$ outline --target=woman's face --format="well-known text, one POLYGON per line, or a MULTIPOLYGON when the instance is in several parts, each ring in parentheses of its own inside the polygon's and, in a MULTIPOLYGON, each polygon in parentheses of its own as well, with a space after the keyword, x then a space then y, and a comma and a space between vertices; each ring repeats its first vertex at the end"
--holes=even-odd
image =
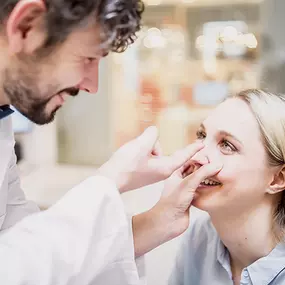
POLYGON ((205 181, 197 190, 193 205, 201 209, 210 212, 217 212, 233 214, 250 211, 271 201, 266 192, 274 176, 273 169, 268 166, 266 153, 263 144, 258 124, 249 106, 243 101, 239 99, 228 99, 214 110, 203 123, 197 132, 197 139, 204 142, 205 147, 193 157, 192 162, 197 167, 209 162, 218 163, 223 165, 222 170, 215 176, 210 178, 217 183, 205 181))

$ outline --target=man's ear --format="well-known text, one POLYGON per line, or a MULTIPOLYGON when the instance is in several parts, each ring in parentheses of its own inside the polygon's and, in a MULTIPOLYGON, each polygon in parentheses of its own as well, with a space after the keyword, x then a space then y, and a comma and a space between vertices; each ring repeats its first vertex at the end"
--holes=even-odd
POLYGON ((274 174, 273 179, 268 189, 267 188, 267 193, 271 194, 275 194, 280 192, 284 190, 285 190, 285 166, 282 166, 282 167, 278 169, 278 171, 274 174))
POLYGON ((15 54, 23 52, 29 54, 33 53, 34 51, 43 46, 46 36, 42 28, 43 22, 43 17, 46 11, 45 3, 41 0, 20 0, 16 5, 9 16, 6 23, 6 29, 9 47, 10 54, 15 54))

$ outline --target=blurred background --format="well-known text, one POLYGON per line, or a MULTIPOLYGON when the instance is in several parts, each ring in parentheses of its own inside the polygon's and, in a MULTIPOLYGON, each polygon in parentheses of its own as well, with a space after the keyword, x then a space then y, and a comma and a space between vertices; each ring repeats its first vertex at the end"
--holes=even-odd
MULTIPOLYGON (((68 101, 59 113, 55 122, 49 125, 41 127, 35 126, 16 112, 13 116, 16 139, 17 143, 16 147, 22 184, 28 198, 35 200, 42 209, 48 208, 67 192, 72 186, 95 173, 96 168, 106 161, 117 148, 142 132, 147 126, 156 125, 159 129, 161 145, 165 154, 169 154, 193 141, 196 130, 200 123, 214 107, 232 93, 248 88, 266 88, 272 91, 285 92, 285 34, 283 30, 284 22, 285 0, 147 0, 143 20, 144 26, 136 43, 123 54, 114 54, 103 60, 100 66, 100 86, 97 95, 84 94, 68 101)), ((166 284, 175 256, 176 249, 179 244, 179 238, 164 245, 147 255, 148 285, 162 285, 166 284)), ((136 213, 143 211, 155 204, 159 197, 162 185, 158 184, 123 195, 124 202, 129 213, 136 213)))

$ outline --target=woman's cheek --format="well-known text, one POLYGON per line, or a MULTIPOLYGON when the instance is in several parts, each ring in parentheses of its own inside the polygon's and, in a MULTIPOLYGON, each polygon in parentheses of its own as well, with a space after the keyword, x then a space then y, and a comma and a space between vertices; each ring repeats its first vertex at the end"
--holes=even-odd
POLYGON ((220 181, 223 184, 227 183, 232 182, 237 179, 237 175, 239 172, 238 168, 236 166, 232 165, 226 161, 224 160, 222 165, 223 165, 222 169, 221 170, 217 175, 217 177, 220 181))

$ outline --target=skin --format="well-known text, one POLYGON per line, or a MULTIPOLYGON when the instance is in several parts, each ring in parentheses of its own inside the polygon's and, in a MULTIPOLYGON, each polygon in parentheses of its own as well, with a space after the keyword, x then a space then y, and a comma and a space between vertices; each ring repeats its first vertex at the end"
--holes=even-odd
MULTIPOLYGON (((52 121, 56 113, 64 104, 64 96, 76 96, 80 89, 95 94, 98 88, 98 67, 101 59, 107 54, 99 48, 101 43, 99 39, 100 29, 93 18, 87 19, 86 24, 72 31, 64 42, 43 53, 43 48, 47 35, 44 24, 44 18, 46 9, 43 0, 23 0, 18 2, 16 6, 2 28, 0 33, 0 87, 0 105, 11 104, 32 121, 38 124, 45 124, 52 121)), ((107 177, 115 183, 121 193, 170 178, 161 200, 152 209, 133 218, 133 231, 136 256, 140 256, 155 247, 177 236, 187 229, 189 220, 189 209, 197 187, 203 179, 216 173, 220 168, 210 164, 200 169, 185 179, 182 174, 182 166, 204 145, 198 144, 189 146, 168 157, 163 156, 159 146, 157 129, 150 128, 137 138, 122 147, 98 170, 97 174, 107 177)))
POLYGON ((281 191, 285 188, 284 167, 273 167, 269 166, 266 153, 258 124, 249 106, 243 101, 239 99, 229 99, 217 107, 202 124, 197 133, 197 139, 204 143, 205 147, 192 158, 191 163, 197 169, 208 163, 223 163, 223 169, 211 178, 221 183, 220 185, 211 187, 199 186, 196 192, 193 205, 208 212, 220 237, 230 252, 232 271, 235 283, 239 285, 242 269, 260 258, 269 254, 276 244, 276 240, 272 229, 273 225, 273 213, 280 198, 281 191))
POLYGON ((65 96, 74 96, 78 94, 79 90, 84 90, 92 93, 96 93, 98 89, 98 69, 99 63, 104 54, 99 48, 99 28, 93 19, 89 20, 86 25, 79 28, 70 34, 64 43, 53 48, 47 56, 42 56, 40 52, 46 38, 46 32, 42 23, 45 11, 45 7, 42 1, 35 0, 28 2, 21 0, 7 22, 6 30, 2 31, 0 56, 1 62, 1 68, 3 91, 0 100, 0 104, 12 104, 23 114, 36 123, 41 124, 48 123, 52 121, 57 110, 63 106, 65 96))
MULTIPOLYGON (((284 186, 284 175, 280 169, 271 169, 267 166, 265 151, 261 142, 258 127, 249 109, 243 102, 229 101, 223 104, 204 122, 206 137, 199 137, 206 145, 193 159, 197 171, 184 180, 180 171, 170 177, 161 200, 152 210, 134 217, 133 222, 135 249, 137 256, 180 234, 187 228, 189 208, 195 193, 194 202, 196 206, 209 212, 221 238, 230 251, 234 276, 240 276, 240 269, 258 258, 267 254, 274 245, 271 228, 272 224, 272 211, 278 191, 284 186), (241 146, 235 141, 231 141, 240 151, 228 152, 228 146, 221 147, 220 140, 222 136, 218 134, 217 126, 235 135, 242 142, 241 146), (211 191, 199 188, 195 194, 197 187, 203 179, 210 176, 215 176, 224 185, 211 191), (218 172, 219 167, 209 167, 216 164, 225 166, 218 172), (255 232, 261 233, 257 238, 255 232)), ((1 31, 0 42, 0 85, 3 89, 0 93, 0 105, 11 104, 33 121, 39 124, 44 124, 53 120, 56 112, 64 103, 63 90, 66 95, 75 96, 80 89, 96 94, 98 87, 98 65, 105 53, 98 48, 100 44, 98 36, 101 28, 90 18, 86 25, 75 30, 70 34, 63 44, 57 46, 46 56, 39 56, 47 35, 43 23, 45 8, 44 2, 40 0, 19 1, 1 31)), ((198 150, 194 148, 190 151, 186 151, 173 167, 172 160, 157 160, 157 176, 152 182, 167 178, 198 150)), ((116 167, 116 157, 101 170, 101 174, 110 177, 116 172, 115 177, 121 177, 122 170, 116 167)), ((151 173, 146 162, 145 169, 137 169, 134 162, 130 161, 125 168, 138 175, 141 171, 151 173)), ((144 159, 152 156, 156 139, 146 152, 144 159)), ((139 149, 137 143, 126 148, 124 157, 128 157, 129 148, 139 149)), ((127 177, 122 188, 129 184, 129 177, 127 177)))

